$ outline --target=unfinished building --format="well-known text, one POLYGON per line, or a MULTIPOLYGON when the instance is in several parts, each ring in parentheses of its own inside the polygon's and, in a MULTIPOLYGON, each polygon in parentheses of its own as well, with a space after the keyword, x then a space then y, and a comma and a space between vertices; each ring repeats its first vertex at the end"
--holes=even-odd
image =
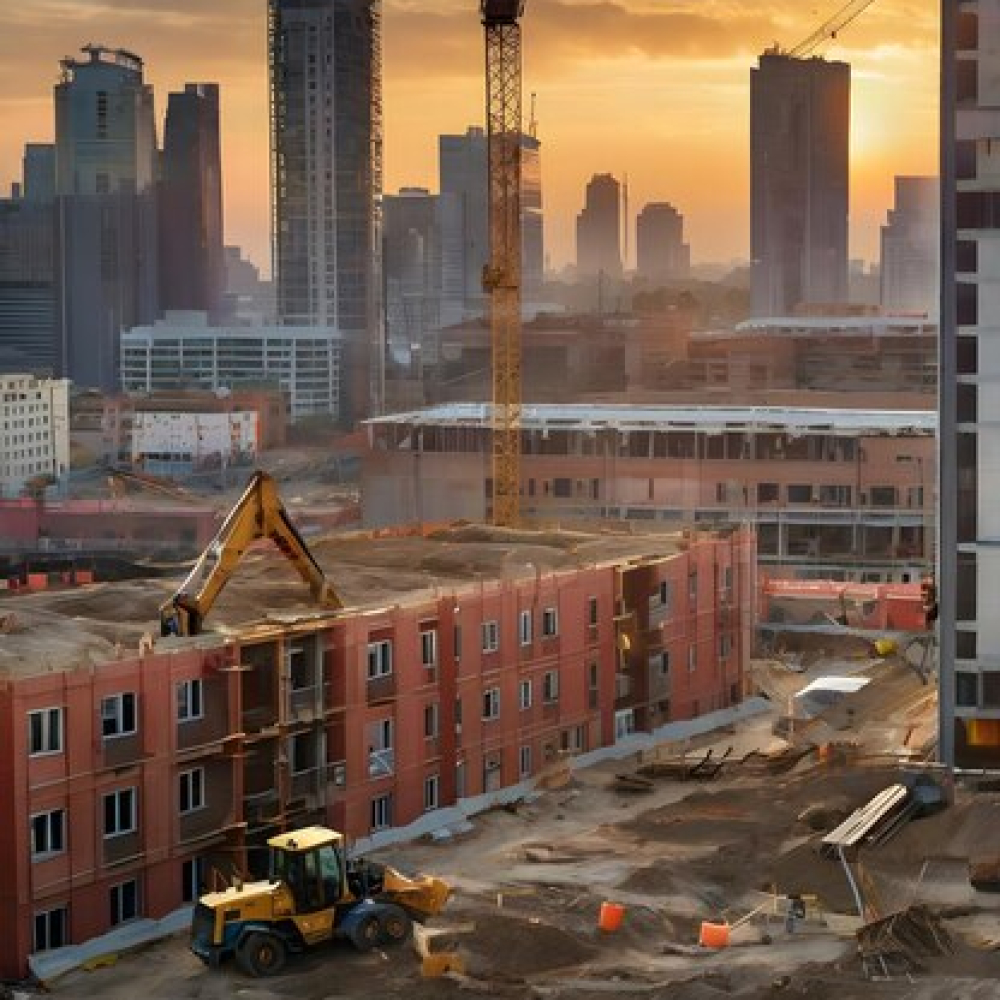
MULTIPOLYGON (((627 406, 581 405, 525 405, 522 416, 522 510, 527 517, 549 524, 609 520, 661 525, 748 523, 756 528, 760 566, 770 574, 871 582, 915 580, 933 559, 934 482, 936 477, 933 412, 764 406, 627 406)), ((490 517, 490 414, 488 405, 468 403, 387 416, 369 421, 369 450, 362 469, 363 515, 368 525, 490 517)))
POLYGON ((0 612, 0 798, 11 805, 0 843, 10 871, 0 892, 0 919, 7 930, 0 948, 0 978, 23 976, 29 954, 89 940, 125 923, 168 915, 235 872, 255 870, 265 838, 279 830, 319 821, 357 837, 408 824, 439 807, 531 780, 555 757, 610 744, 630 733, 738 703, 750 650, 754 563, 753 536, 746 532, 656 535, 510 532, 468 527, 412 537, 345 537, 312 546, 348 607, 333 613, 305 604, 302 584, 271 546, 254 551, 213 609, 206 633, 189 638, 150 638, 170 583, 150 580, 5 599, 0 612))

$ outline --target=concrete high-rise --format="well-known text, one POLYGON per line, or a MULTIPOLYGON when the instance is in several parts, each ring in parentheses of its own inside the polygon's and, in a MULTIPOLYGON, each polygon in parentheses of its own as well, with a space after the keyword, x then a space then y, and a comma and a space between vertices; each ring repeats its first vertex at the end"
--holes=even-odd
POLYGON ((938 559, 940 678, 940 754, 942 761, 962 767, 1000 767, 1000 620, 994 603, 1000 586, 1000 506, 996 502, 1000 481, 1000 344, 995 332, 1000 311, 1000 80, 994 71, 1000 41, 1000 0, 942 1, 941 164, 941 323, 939 381, 939 477, 940 541, 938 559))
POLYGON ((939 304, 939 186, 937 177, 900 176, 895 178, 895 205, 888 213, 887 224, 881 228, 881 305, 886 312, 924 313, 930 316, 937 316, 939 304))
POLYGON ((53 207, 54 163, 53 146, 44 144, 28 144, 25 148, 22 182, 17 186, 17 197, 0 199, 0 371, 53 373, 58 366, 56 308, 55 228, 53 207))
POLYGON ((218 318, 221 310, 225 276, 223 251, 222 196, 220 141, 219 86, 213 83, 187 83, 183 91, 169 94, 164 134, 159 195, 160 279, 160 306, 162 310, 190 310, 207 312, 212 318, 218 318))
MULTIPOLYGON (((489 261, 488 169, 487 138, 482 127, 469 127, 464 135, 440 135, 439 140, 439 188, 444 199, 444 315, 457 323, 467 316, 486 312, 486 297, 482 287, 483 269, 489 261)), ((538 300, 543 278, 544 245, 540 142, 536 137, 524 133, 521 145, 522 298, 527 303, 538 300)))
POLYGON ((341 333, 345 349, 342 392, 344 423, 351 423, 378 408, 383 345, 381 327, 380 199, 381 195, 380 0, 268 0, 273 248, 279 322, 291 325, 320 327, 341 333))
POLYGON ((433 335, 441 326, 442 230, 441 197, 421 188, 402 188, 398 194, 384 198, 384 250, 386 334, 389 358, 398 364, 413 367, 436 361, 436 341, 433 335))
POLYGON ((56 178, 61 372, 79 385, 113 389, 118 383, 119 337, 122 330, 154 318, 157 306, 157 244, 154 176, 156 152, 152 88, 143 81, 143 60, 132 53, 90 44, 83 49, 86 59, 63 59, 61 81, 55 86, 56 148, 56 178))
POLYGON ((594 175, 586 187, 585 206, 578 216, 576 226, 577 270, 581 276, 591 277, 600 274, 607 276, 619 276, 622 271, 621 240, 621 189, 618 181, 610 174, 594 175))
POLYGON ((683 216, 670 203, 649 203, 641 210, 636 219, 636 248, 637 272, 639 276, 655 283, 687 277, 690 267, 690 249, 683 239, 683 216))
POLYGON ((755 316, 783 316, 806 304, 838 305, 847 302, 849 125, 850 119, 850 66, 841 62, 829 62, 819 58, 798 59, 773 51, 764 52, 751 75, 751 217, 752 309, 755 316))

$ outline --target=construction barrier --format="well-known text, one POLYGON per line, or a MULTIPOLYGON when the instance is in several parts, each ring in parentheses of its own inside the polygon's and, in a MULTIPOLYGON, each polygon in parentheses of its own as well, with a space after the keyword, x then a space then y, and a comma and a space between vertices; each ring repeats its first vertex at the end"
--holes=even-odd
POLYGON ((616 931, 620 928, 624 914, 624 908, 622 905, 610 902, 602 902, 599 913, 598 926, 601 931, 608 933, 612 933, 616 931))
POLYGON ((701 947, 713 949, 723 949, 728 947, 730 938, 730 926, 726 923, 719 924, 708 922, 702 922, 700 930, 699 943, 701 947))

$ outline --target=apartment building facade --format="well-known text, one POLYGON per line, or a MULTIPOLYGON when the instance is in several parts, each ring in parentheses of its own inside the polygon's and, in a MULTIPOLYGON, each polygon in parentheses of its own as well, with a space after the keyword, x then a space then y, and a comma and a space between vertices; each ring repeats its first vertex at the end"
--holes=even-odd
POLYGON ((750 649, 754 578, 753 536, 738 532, 677 536, 658 553, 543 574, 535 566, 507 567, 502 578, 452 590, 427 592, 391 607, 359 609, 285 624, 263 623, 233 634, 169 641, 102 665, 41 673, 30 667, 0 668, 0 794, 11 806, 9 822, 0 829, 0 853, 12 867, 0 890, 0 918, 9 931, 0 942, 0 977, 22 977, 30 954, 84 941, 130 921, 169 914, 239 872, 259 872, 265 839, 283 829, 323 822, 356 837, 407 824, 438 807, 534 778, 559 755, 607 746, 631 733, 740 702, 750 649))
MULTIPOLYGON (((695 406, 630 406, 566 404, 525 406, 522 415, 522 508, 526 517, 543 523, 624 519, 645 525, 749 523, 757 530, 759 566, 771 574, 878 582, 917 580, 933 555, 933 491, 935 482, 934 413, 924 411, 695 406)), ((455 519, 488 520, 490 514, 491 422, 487 404, 453 404, 369 421, 369 451, 362 463, 363 516, 367 525, 455 519)))
POLYGON ((39 477, 50 477, 54 483, 69 471, 70 461, 69 434, 69 380, 44 379, 23 373, 6 375, 0 374, 0 496, 17 497, 28 482, 39 477))

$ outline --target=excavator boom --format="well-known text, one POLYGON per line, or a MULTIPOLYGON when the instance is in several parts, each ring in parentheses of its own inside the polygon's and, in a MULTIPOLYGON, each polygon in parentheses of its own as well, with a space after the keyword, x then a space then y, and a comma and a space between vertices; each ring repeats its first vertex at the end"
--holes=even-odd
POLYGON ((335 610, 344 605, 291 520, 278 494, 275 482, 267 473, 256 472, 242 495, 179 589, 160 607, 161 635, 194 635, 200 633, 203 620, 250 545, 258 539, 270 538, 292 564, 309 589, 316 603, 335 610))

